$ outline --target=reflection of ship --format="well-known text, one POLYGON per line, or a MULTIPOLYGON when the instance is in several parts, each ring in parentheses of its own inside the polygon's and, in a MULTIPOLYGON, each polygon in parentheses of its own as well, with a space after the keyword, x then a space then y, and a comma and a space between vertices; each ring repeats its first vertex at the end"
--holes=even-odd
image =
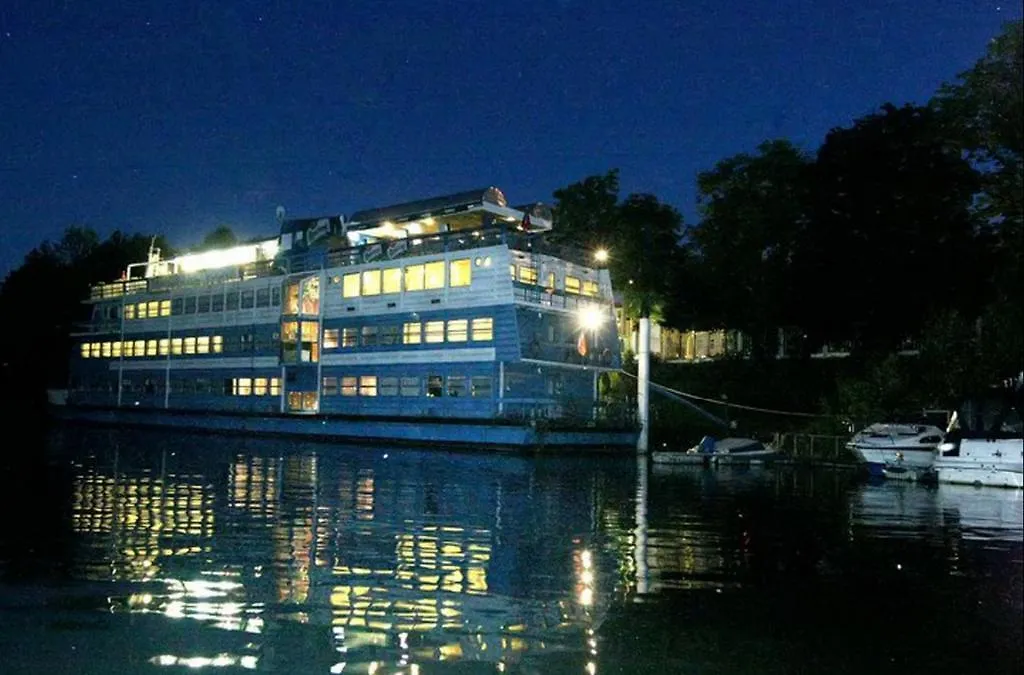
MULTIPOLYGON (((284 441, 254 444, 261 450, 201 461, 204 471, 216 466, 216 474, 182 468, 183 457, 199 457, 198 453, 150 452, 86 462, 80 473, 74 509, 74 527, 86 543, 82 551, 109 558, 124 585, 109 594, 111 611, 147 615, 168 630, 191 630, 177 622, 199 622, 208 641, 225 642, 208 631, 236 632, 247 648, 204 654, 200 638, 189 653, 155 652, 146 657, 155 666, 235 665, 264 668, 284 664, 278 637, 270 656, 261 646, 265 631, 312 631, 331 640, 334 672, 418 672, 410 666, 441 660, 489 661, 500 669, 550 651, 567 651, 591 660, 596 646, 594 635, 620 576, 603 551, 587 541, 603 498, 597 482, 579 500, 579 477, 565 478, 572 465, 495 456, 406 453, 391 456, 366 448, 335 452, 328 459, 284 441)), ((99 579, 111 579, 93 559, 99 579)))
POLYGON ((1024 504, 1019 491, 986 490, 969 486, 942 484, 934 487, 889 483, 863 486, 851 496, 851 525, 870 529, 874 538, 891 538, 924 539, 943 536, 951 532, 966 540, 984 540, 1020 542, 1024 536, 1024 504))

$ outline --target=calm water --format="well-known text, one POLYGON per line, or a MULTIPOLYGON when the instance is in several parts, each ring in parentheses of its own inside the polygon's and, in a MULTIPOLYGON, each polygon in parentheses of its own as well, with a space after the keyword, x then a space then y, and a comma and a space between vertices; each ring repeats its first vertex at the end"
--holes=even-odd
POLYGON ((849 473, 783 469, 647 470, 631 459, 538 459, 136 432, 68 429, 7 454, 3 482, 5 527, 0 530, 0 673, 171 673, 175 672, 392 673, 1016 673, 1022 670, 1022 505, 1020 491, 862 483, 849 473))

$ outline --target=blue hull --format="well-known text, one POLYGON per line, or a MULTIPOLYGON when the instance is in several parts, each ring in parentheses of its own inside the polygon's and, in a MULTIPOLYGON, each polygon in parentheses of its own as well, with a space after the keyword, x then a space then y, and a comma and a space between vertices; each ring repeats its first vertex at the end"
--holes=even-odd
POLYGON ((192 411, 54 406, 54 416, 62 421, 118 426, 161 428, 218 433, 270 436, 300 437, 327 441, 364 443, 376 441, 399 445, 456 447, 486 449, 520 449, 541 450, 558 448, 615 451, 623 452, 636 446, 637 432, 631 430, 591 428, 587 427, 550 429, 486 420, 458 420, 448 419, 348 417, 325 415, 264 415, 192 411))

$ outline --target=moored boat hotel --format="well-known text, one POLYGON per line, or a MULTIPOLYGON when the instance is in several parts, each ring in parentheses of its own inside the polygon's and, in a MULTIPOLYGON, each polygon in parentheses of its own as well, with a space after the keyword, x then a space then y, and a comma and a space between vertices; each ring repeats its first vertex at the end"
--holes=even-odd
POLYGON ((588 252, 551 246, 544 235, 553 228, 551 209, 541 204, 511 208, 500 190, 493 187, 337 216, 289 219, 278 209, 279 235, 262 241, 163 260, 155 249, 146 261, 130 265, 120 281, 97 283, 90 292, 91 320, 75 337, 67 401, 61 415, 77 420, 227 431, 488 446, 625 446, 635 444, 636 432, 626 420, 612 420, 601 399, 600 374, 621 366, 608 270, 597 268, 588 252))

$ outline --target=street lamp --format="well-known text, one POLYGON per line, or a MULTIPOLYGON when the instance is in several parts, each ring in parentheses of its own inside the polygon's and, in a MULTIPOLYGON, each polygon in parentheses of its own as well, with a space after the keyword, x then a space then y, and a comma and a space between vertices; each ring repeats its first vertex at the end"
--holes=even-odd
POLYGON ((609 258, 609 254, 608 250, 604 248, 599 248, 594 253, 594 257, 595 261, 602 264, 607 262, 609 258))

